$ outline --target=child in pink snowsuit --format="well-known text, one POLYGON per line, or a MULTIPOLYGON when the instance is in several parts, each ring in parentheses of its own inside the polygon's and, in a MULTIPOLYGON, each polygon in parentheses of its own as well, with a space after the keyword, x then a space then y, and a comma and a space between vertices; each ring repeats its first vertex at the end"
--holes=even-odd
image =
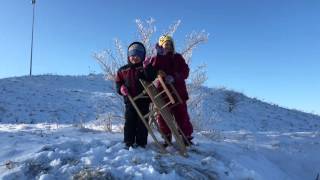
MULTIPOLYGON (((156 71, 161 71, 165 73, 165 79, 166 83, 172 83, 177 90, 183 102, 176 106, 171 109, 172 114, 173 114, 178 125, 187 138, 189 142, 185 142, 186 145, 191 144, 193 129, 190 119, 188 114, 186 101, 189 99, 185 81, 189 75, 189 68, 181 54, 175 52, 173 39, 169 36, 165 35, 165 36, 160 37, 157 50, 158 51, 156 56, 152 57, 151 61, 153 66, 156 71)), ((161 130, 165 134, 167 138, 171 141, 172 137, 171 132, 161 116, 159 115, 157 119, 161 130)), ((165 142, 164 147, 169 146, 165 142)))

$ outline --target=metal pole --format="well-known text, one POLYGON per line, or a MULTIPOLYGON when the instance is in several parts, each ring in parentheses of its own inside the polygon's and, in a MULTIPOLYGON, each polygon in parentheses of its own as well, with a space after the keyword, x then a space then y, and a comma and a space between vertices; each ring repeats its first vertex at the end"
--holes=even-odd
POLYGON ((32 27, 32 31, 31 44, 31 48, 30 63, 30 76, 32 76, 32 67, 33 53, 33 43, 34 29, 34 24, 35 10, 35 5, 36 1, 34 0, 32 0, 33 10, 33 14, 32 27))

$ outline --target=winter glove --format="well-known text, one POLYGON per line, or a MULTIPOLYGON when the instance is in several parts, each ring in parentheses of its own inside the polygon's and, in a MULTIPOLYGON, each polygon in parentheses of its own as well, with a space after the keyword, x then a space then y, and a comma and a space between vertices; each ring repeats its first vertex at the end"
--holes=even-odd
POLYGON ((158 88, 160 87, 160 81, 157 79, 152 82, 155 87, 158 88))
POLYGON ((160 75, 162 77, 166 77, 166 73, 164 71, 160 70, 158 71, 158 75, 160 75))
POLYGON ((145 68, 151 63, 151 59, 153 58, 149 57, 147 58, 143 61, 143 67, 145 68))
POLYGON ((128 96, 128 90, 126 86, 124 85, 122 85, 120 89, 121 94, 124 96, 128 96))
POLYGON ((175 82, 173 81, 175 81, 173 76, 169 75, 168 74, 165 78, 165 82, 168 84, 171 84, 175 82))
POLYGON ((158 56, 159 55, 164 55, 164 49, 157 43, 155 46, 155 48, 158 56))

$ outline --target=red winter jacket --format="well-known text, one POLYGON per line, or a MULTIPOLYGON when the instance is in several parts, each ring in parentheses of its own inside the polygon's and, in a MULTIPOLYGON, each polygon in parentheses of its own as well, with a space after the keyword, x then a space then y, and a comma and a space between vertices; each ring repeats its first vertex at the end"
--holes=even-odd
POLYGON ((156 71, 162 70, 163 71, 168 75, 169 75, 173 76, 175 80, 173 84, 176 89, 183 100, 188 100, 188 94, 185 80, 188 78, 189 74, 189 68, 187 64, 181 54, 177 53, 172 54, 171 52, 171 54, 161 55, 159 55, 152 57, 151 61, 153 66, 156 71))
MULTIPOLYGON (((143 67, 142 62, 138 64, 132 64, 129 62, 128 64, 121 67, 118 71, 115 78, 117 92, 121 95, 120 89, 122 85, 124 85, 128 88, 130 96, 134 97, 139 94, 143 91, 143 88, 139 80, 140 79, 147 81, 151 81, 155 78, 156 74, 155 70, 154 69, 151 65, 151 64, 144 68, 143 67)), ((129 97, 124 96, 124 100, 125 104, 131 104, 128 98, 129 97)), ((149 100, 142 100, 140 101, 145 101, 149 102, 149 100)))

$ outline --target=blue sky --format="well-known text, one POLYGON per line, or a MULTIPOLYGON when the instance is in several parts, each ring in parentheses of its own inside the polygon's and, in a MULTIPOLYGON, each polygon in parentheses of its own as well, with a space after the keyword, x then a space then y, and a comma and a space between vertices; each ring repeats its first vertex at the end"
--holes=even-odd
MULTIPOLYGON (((319 80, 320 70, 320 1, 316 0, 276 0, 262 1, 240 0, 174 1, 131 1, 119 0, 115 1, 99 0, 86 1, 82 0, 38 0, 36 8, 33 67, 33 74, 87 74, 91 72, 102 72, 92 57, 93 52, 112 47, 114 37, 118 37, 126 46, 138 37, 134 20, 138 18, 144 20, 152 17, 156 20, 157 30, 157 36, 176 20, 181 18, 182 22, 174 37, 178 48, 183 46, 184 36, 193 31, 205 30, 210 34, 208 43, 201 46, 194 51, 193 66, 205 62, 208 66, 208 73, 209 79, 206 84, 210 87, 222 86, 242 92, 249 96, 254 97, 283 106, 320 114, 320 85, 319 80)), ((27 75, 29 70, 32 12, 31 0, 11 0, 1 2, 0 11, 0 78, 27 75)))

